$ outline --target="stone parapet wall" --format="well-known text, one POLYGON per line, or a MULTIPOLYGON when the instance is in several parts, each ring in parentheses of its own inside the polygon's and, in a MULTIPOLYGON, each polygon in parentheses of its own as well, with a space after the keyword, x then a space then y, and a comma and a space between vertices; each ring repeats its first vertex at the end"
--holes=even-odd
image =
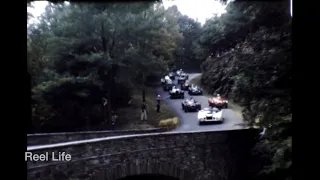
POLYGON ((250 155, 250 150, 255 136, 258 132, 249 130, 234 130, 230 131, 200 132, 175 133, 171 132, 137 135, 129 135, 114 137, 110 137, 51 145, 34 147, 29 147, 27 151, 36 154, 49 153, 49 161, 27 162, 28 178, 34 180, 39 179, 43 180, 48 179, 83 179, 114 180, 131 175, 144 174, 149 173, 166 175, 178 178, 181 180, 198 180, 214 179, 218 180, 226 179, 231 180, 246 179, 246 170, 247 160, 250 155), (50 157, 53 151, 56 155, 62 152, 72 155, 72 160, 67 162, 52 162, 50 157))
POLYGON ((94 131, 74 132, 53 133, 33 134, 28 134, 27 137, 27 146, 38 145, 53 144, 62 142, 66 142, 73 141, 89 139, 107 137, 111 136, 115 136, 131 134, 142 134, 147 133, 164 132, 168 130, 165 128, 151 128, 153 129, 140 130, 110 131, 94 131))

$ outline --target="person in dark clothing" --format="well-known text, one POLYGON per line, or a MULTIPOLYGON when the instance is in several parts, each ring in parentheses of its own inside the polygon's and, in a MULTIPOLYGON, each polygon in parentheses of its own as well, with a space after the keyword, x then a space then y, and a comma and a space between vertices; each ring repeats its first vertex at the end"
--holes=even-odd
POLYGON ((161 96, 159 94, 157 97, 157 113, 161 112, 160 111, 160 104, 161 96))
POLYGON ((147 120, 147 117, 146 106, 145 102, 142 102, 141 111, 141 120, 147 120))
POLYGON ((145 91, 143 89, 142 94, 143 102, 147 101, 145 99, 145 91))
POLYGON ((113 127, 114 126, 118 117, 115 111, 112 111, 112 118, 111 116, 112 122, 113 127))

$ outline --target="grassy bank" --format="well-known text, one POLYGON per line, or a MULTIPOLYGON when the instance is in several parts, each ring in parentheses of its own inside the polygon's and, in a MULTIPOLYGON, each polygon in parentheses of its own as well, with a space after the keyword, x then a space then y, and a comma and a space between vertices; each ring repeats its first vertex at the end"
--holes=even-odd
MULTIPOLYGON (((233 110, 242 120, 243 118, 242 112, 243 108, 241 106, 235 103, 234 103, 232 99, 228 99, 229 103, 229 108, 233 110)), ((202 88, 203 90, 203 94, 208 97, 212 96, 208 91, 201 83, 201 75, 196 77, 189 82, 192 84, 194 84, 202 88)))
POLYGON ((147 116, 148 120, 146 121, 141 121, 140 113, 141 111, 141 105, 142 99, 140 90, 136 90, 132 98, 131 104, 127 107, 119 109, 117 112, 119 116, 116 129, 122 130, 137 129, 143 129, 150 128, 159 127, 159 122, 162 120, 168 119, 176 117, 175 113, 165 104, 163 103, 161 104, 160 113, 156 113, 156 96, 157 94, 155 89, 153 88, 147 88, 146 95, 147 116))

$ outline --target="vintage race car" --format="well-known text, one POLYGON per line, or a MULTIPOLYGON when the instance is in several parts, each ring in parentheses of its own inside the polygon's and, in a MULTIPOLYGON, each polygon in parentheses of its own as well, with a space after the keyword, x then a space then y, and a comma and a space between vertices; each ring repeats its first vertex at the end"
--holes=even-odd
POLYGON ((168 83, 172 83, 172 80, 168 75, 164 77, 165 82, 168 83))
POLYGON ((183 73, 182 69, 176 71, 176 75, 178 76, 182 75, 180 74, 183 73))
POLYGON ((182 75, 178 77, 178 84, 182 84, 186 82, 187 78, 188 77, 182 75))
POLYGON ((171 71, 168 75, 171 80, 175 80, 175 74, 172 72, 171 71))
POLYGON ((220 110, 217 108, 212 108, 208 107, 210 108, 205 108, 199 111, 197 116, 199 124, 202 124, 207 122, 211 122, 222 123, 224 119, 222 115, 222 110, 220 110))
POLYGON ((191 95, 202 95, 203 93, 203 91, 200 87, 196 86, 190 86, 188 90, 188 94, 191 95))
POLYGON ((186 112, 197 111, 201 110, 201 104, 198 102, 194 100, 188 99, 187 99, 183 101, 181 105, 182 105, 182 109, 186 112))
POLYGON ((175 88, 174 87, 169 91, 170 99, 178 99, 182 98, 183 100, 184 96, 184 91, 180 90, 181 89, 175 88))
POLYGON ((165 84, 165 79, 163 78, 162 77, 160 81, 162 85, 165 84))
POLYGON ((162 86, 164 91, 168 91, 172 90, 172 89, 174 85, 172 82, 170 83, 164 83, 162 86))
POLYGON ((187 83, 183 83, 182 85, 181 83, 181 89, 184 90, 188 90, 191 85, 187 83))
POLYGON ((210 107, 213 107, 222 108, 220 109, 224 108, 228 108, 228 101, 223 98, 219 97, 213 97, 208 99, 208 103, 210 107))
POLYGON ((189 78, 188 74, 184 73, 186 72, 183 72, 179 75, 182 76, 184 76, 186 79, 187 81, 189 78))

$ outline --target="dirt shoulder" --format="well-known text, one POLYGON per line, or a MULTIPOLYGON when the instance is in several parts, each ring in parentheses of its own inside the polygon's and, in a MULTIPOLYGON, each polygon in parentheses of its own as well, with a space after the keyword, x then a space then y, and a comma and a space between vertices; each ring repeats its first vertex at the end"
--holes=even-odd
POLYGON ((151 88, 147 88, 146 95, 147 117, 148 121, 141 121, 141 117, 140 117, 142 97, 140 91, 135 91, 134 96, 133 94, 132 100, 129 106, 124 108, 118 109, 117 112, 119 116, 116 129, 123 130, 139 129, 143 129, 159 127, 159 123, 162 119, 163 120, 176 117, 176 114, 164 103, 161 104, 160 114, 156 112, 156 97, 157 95, 156 90, 157 89, 149 87, 151 88))

